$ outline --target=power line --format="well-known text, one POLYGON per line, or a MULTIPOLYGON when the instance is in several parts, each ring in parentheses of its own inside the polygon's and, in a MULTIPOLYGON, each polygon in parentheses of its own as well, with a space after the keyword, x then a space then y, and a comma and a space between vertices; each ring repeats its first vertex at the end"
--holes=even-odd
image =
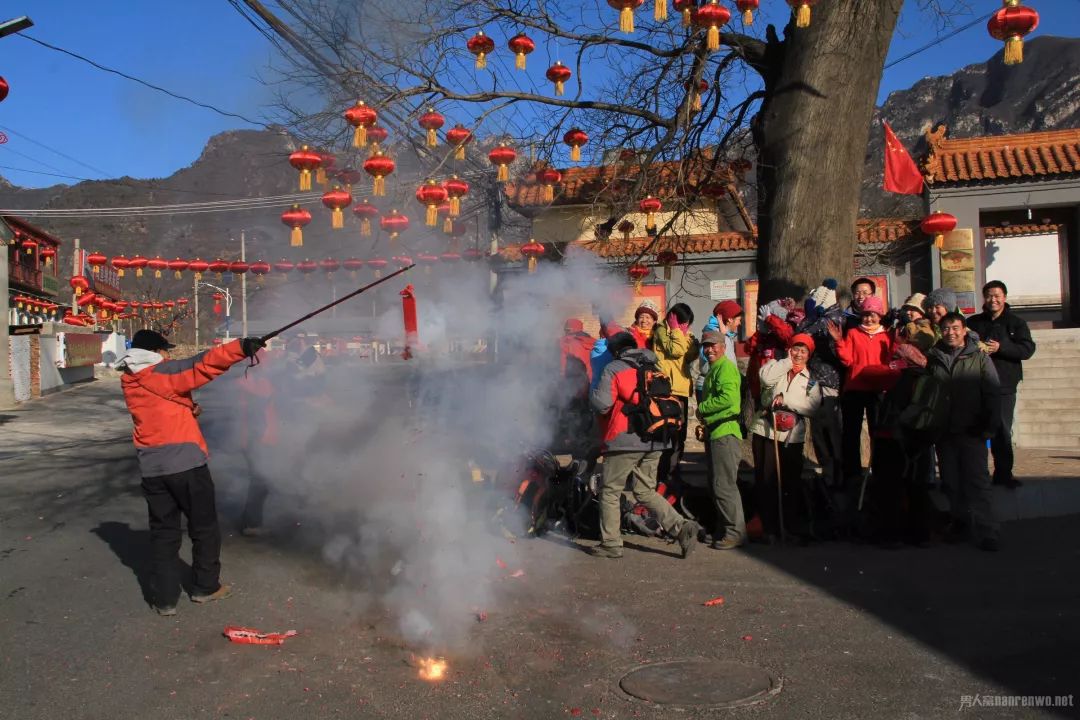
POLYGON ((962 32, 989 19, 998 10, 995 10, 987 14, 979 17, 974 20, 926 44, 883 66, 884 71, 931 48, 936 46, 962 32))
POLYGON ((111 174, 68 155, 28 136, 4 125, 0 125, 0 128, 7 132, 55 154, 79 165, 98 173, 105 178, 109 178, 111 174))
POLYGON ((172 91, 121 71, 105 66, 79 54, 51 44, 30 36, 25 33, 18 33, 19 36, 46 48, 59 52, 79 60, 103 71, 114 74, 159 92, 202 108, 210 110, 223 116, 239 119, 249 124, 261 127, 268 128, 273 127, 266 123, 248 118, 246 116, 221 109, 213 105, 199 101, 172 91))

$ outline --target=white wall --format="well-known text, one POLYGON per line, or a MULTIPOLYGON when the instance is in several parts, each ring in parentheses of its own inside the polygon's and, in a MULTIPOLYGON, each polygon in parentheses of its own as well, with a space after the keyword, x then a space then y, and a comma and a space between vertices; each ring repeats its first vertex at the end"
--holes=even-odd
POLYGON ((32 393, 30 359, 30 335, 14 336, 9 337, 10 351, 10 366, 15 398, 18 403, 31 399, 32 393))
POLYGON ((984 255, 988 260, 985 272, 986 280, 999 280, 1005 283, 1008 289, 1008 300, 1011 306, 1060 305, 1062 301, 1060 239, 1057 233, 1049 234, 986 238, 984 255))

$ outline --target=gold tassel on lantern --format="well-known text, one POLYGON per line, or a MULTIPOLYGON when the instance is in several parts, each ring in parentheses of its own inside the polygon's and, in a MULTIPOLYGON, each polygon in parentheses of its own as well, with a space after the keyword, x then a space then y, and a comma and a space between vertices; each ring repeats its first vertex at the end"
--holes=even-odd
POLYGON ((498 165, 497 178, 497 182, 505 182, 509 180, 509 174, 508 165, 498 165))
MULTIPOLYGON (((710 52, 718 50, 720 46, 720 38, 719 27, 714 25, 709 27, 707 33, 707 40, 706 47, 710 52)), ((809 11, 808 6, 807 9, 809 11)))
POLYGON ((519 70, 526 70, 526 55, 523 53, 516 53, 515 58, 515 68, 519 70))
POLYGON ((466 156, 465 155, 465 149, 464 142, 456 147, 454 154, 454 158, 457 160, 464 160, 466 156))
POLYGON ((667 0, 655 0, 654 9, 654 20, 658 22, 666 21, 668 17, 668 9, 667 0))
POLYGON ((682 10, 682 27, 687 27, 691 26, 692 22, 692 18, 691 11, 689 7, 682 10))
POLYGON ((454 226, 452 218, 448 216, 444 219, 443 226, 443 232, 447 234, 452 233, 454 226))
POLYGON ((655 228, 655 214, 649 211, 646 215, 646 229, 650 230, 655 228))
POLYGON ((332 229, 340 229, 344 227, 344 217, 342 209, 339 206, 332 209, 332 229))
POLYGON ((581 154, 580 145, 573 145, 571 149, 571 154, 570 156, 572 161, 576 162, 581 160, 581 154))
POLYGON ((476 55, 476 60, 475 65, 476 69, 485 69, 487 66, 486 57, 486 53, 481 52, 476 55))
POLYGON ((310 191, 312 188, 312 174, 310 170, 306 168, 300 171, 299 182, 299 187, 300 191, 310 191))
POLYGON ((554 185, 548 184, 543 186, 543 194, 544 202, 548 203, 552 203, 554 199, 554 185))
POLYGON ((427 131, 426 143, 428 147, 437 147, 438 143, 437 132, 435 128, 429 128, 427 131))
POLYGON ((174 272, 174 278, 177 279, 182 279, 182 276, 181 271, 177 270, 175 271, 174 272))
POLYGON ((155 270, 154 275, 155 278, 159 279, 163 276, 160 270, 155 270))
POLYGON ((299 247, 303 246, 303 239, 302 228, 299 226, 294 226, 291 231, 290 242, 291 247, 299 247))
POLYGON ((798 6, 796 13, 796 27, 803 28, 810 26, 811 14, 811 8, 809 4, 803 3, 798 6))
POLYGON ((555 96, 564 96, 564 87, 565 83, 561 80, 555 81, 555 96))
POLYGON ((1004 64, 1009 65, 1021 64, 1023 60, 1023 39, 1019 36, 1013 36, 1006 40, 1004 52, 1004 64))
POLYGON ((328 182, 328 178, 326 172, 324 168, 320 166, 317 170, 315 179, 318 184, 322 185, 326 185, 328 182))
POLYGON ((385 181, 383 176, 375 176, 373 184, 373 196, 385 196, 385 181))
POLYGON ((460 215, 460 197, 454 196, 449 198, 449 202, 450 208, 449 213, 450 217, 456 217, 460 215))
POLYGON ((353 147, 358 148, 362 148, 367 146, 367 130, 365 125, 359 125, 354 128, 353 147))
POLYGON ((528 259, 528 273, 534 273, 537 267, 538 263, 538 259, 534 256, 530 256, 528 259))
POLYGON ((634 26, 634 17, 633 10, 630 6, 626 5, 620 10, 620 31, 624 33, 633 33, 635 29, 634 26))
POLYGON ((367 237, 372 234, 372 230, 370 220, 367 218, 362 218, 360 225, 360 233, 362 237, 367 237))
POLYGON ((753 10, 749 8, 744 10, 742 16, 742 21, 744 25, 749 26, 753 24, 753 10))
POLYGON ((700 92, 694 91, 692 98, 692 103, 691 108, 693 112, 697 112, 701 111, 702 107, 702 100, 700 92))
POLYGON ((438 206, 434 205, 426 205, 426 225, 432 227, 437 226, 438 218, 438 206))
POLYGON ((934 235, 934 246, 939 250, 943 249, 944 243, 944 234, 940 233, 934 235))

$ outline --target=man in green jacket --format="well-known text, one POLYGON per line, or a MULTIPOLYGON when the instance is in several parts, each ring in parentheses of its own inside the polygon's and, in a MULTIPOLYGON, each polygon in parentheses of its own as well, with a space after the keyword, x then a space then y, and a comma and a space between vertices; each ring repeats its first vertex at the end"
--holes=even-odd
POLYGON ((713 331, 703 333, 701 342, 706 359, 710 364, 703 388, 702 399, 698 406, 698 416, 705 426, 711 455, 710 474, 712 492, 717 512, 717 526, 713 535, 712 548, 726 550, 740 547, 746 541, 746 530, 741 498, 737 485, 737 475, 741 454, 742 435, 739 426, 741 381, 737 366, 725 357, 726 340, 723 334, 713 331))
POLYGON ((940 320, 941 340, 928 353, 928 371, 944 386, 948 410, 948 423, 944 434, 937 443, 942 479, 950 493, 950 512, 953 520, 949 533, 949 540, 962 540, 973 528, 980 548, 987 551, 999 550, 999 525, 993 514, 986 441, 994 436, 1001 420, 999 379, 991 358, 980 349, 968 332, 963 315, 951 311, 940 320))

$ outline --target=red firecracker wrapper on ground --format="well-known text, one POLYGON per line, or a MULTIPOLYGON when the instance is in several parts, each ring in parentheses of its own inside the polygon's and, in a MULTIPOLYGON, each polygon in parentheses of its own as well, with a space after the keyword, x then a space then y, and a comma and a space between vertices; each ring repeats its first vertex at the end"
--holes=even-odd
POLYGON ((245 644, 280 645, 288 638, 299 634, 294 630, 290 630, 284 633, 264 633, 256 629, 238 626, 226 626, 222 632, 231 642, 245 644))

